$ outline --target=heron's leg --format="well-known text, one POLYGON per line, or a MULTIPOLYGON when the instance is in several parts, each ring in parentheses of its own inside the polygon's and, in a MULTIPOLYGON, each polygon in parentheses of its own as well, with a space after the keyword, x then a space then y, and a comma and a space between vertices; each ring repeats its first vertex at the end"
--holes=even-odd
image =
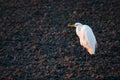
POLYGON ((84 46, 83 48, 83 52, 85 50, 84 46))
POLYGON ((86 64, 87 62, 87 53, 86 55, 86 64))

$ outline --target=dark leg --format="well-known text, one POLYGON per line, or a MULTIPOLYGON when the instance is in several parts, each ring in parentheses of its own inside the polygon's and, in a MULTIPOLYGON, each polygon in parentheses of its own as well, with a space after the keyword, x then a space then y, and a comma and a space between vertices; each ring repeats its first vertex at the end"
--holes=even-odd
POLYGON ((87 53, 86 55, 86 64, 87 62, 87 53))

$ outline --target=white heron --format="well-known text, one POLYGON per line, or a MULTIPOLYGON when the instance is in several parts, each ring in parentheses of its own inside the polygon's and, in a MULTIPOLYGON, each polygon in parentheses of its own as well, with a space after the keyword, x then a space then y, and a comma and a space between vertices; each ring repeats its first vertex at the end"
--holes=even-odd
POLYGON ((80 42, 81 46, 82 46, 88 50, 86 51, 90 52, 88 53, 92 55, 95 54, 95 50, 97 46, 97 42, 94 34, 92 30, 88 25, 84 25, 80 23, 76 23, 72 25, 70 24, 68 24, 68 27, 75 27, 76 29, 76 33, 80 40, 80 42))

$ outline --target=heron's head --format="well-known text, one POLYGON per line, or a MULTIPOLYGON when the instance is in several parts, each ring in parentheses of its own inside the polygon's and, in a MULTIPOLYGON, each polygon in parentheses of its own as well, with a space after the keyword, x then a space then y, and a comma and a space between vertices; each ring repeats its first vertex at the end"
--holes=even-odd
POLYGON ((72 24, 68 24, 68 27, 75 27, 82 26, 82 24, 77 22, 78 23, 72 24))

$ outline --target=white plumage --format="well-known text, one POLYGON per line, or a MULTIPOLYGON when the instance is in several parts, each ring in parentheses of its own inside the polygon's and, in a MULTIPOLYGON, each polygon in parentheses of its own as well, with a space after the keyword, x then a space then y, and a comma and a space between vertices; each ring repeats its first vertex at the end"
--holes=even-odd
POLYGON ((83 25, 80 23, 76 23, 73 25, 68 24, 68 27, 76 27, 76 33, 80 40, 80 42, 81 46, 82 46, 87 49, 87 50, 91 55, 94 54, 95 54, 95 49, 97 45, 97 42, 94 34, 91 28, 87 25, 83 25))

